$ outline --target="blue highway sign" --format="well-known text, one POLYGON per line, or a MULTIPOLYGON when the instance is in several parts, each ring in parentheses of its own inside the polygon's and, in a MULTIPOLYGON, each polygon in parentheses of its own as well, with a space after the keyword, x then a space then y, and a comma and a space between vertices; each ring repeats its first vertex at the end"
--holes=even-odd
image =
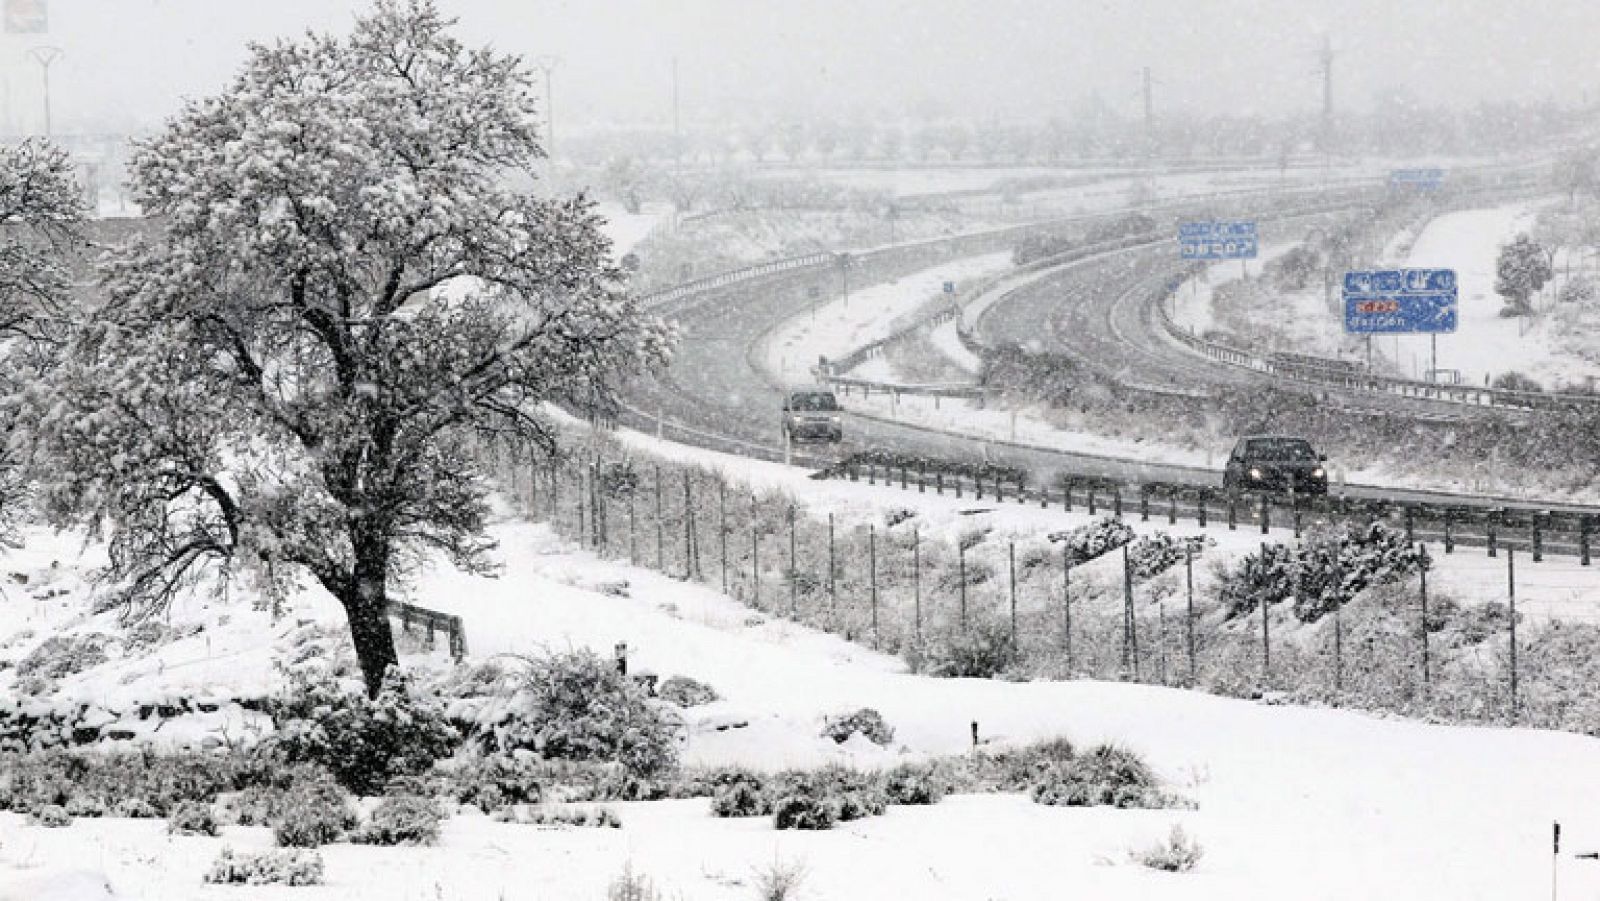
POLYGON ((1445 170, 1438 168, 1393 169, 1389 175, 1389 184, 1391 188, 1404 187, 1422 189, 1434 189, 1440 186, 1445 176, 1445 170))
POLYGON ((1248 259, 1257 257, 1258 245, 1256 223, 1252 221, 1212 221, 1181 223, 1179 229, 1180 257, 1185 260, 1232 259, 1248 259))
POLYGON ((1450 333, 1456 331, 1458 315, 1458 285, 1455 271, 1447 269, 1398 269, 1394 270, 1352 271, 1345 274, 1343 288, 1345 331, 1349 333, 1375 334, 1450 333))

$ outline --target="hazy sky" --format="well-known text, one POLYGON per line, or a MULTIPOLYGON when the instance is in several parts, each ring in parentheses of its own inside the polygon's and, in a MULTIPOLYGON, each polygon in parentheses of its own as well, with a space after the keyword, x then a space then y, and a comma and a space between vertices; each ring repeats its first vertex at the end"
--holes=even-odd
MULTIPOLYGON (((1400 85, 1425 101, 1467 103, 1483 99, 1562 97, 1575 101, 1600 86, 1600 2, 1592 0, 1120 0, 440 0, 469 40, 518 52, 561 56, 555 84, 556 122, 669 120, 672 58, 679 59, 684 116, 687 120, 738 110, 785 119, 816 110, 896 117, 909 110, 972 117, 1069 114, 1090 92, 1127 115, 1137 113, 1139 69, 1154 69, 1158 111, 1182 107, 1202 112, 1315 110, 1321 102, 1317 59, 1321 33, 1330 33, 1336 51, 1336 105, 1366 108, 1377 91, 1400 85)), ((239 64, 247 41, 314 29, 343 31, 364 2, 353 0, 50 0, 50 34, 0 38, 5 119, 32 129, 42 117, 39 67, 26 55, 29 47, 48 43, 65 51, 51 69, 54 119, 57 132, 151 127, 175 109, 181 98, 215 92, 239 64)))

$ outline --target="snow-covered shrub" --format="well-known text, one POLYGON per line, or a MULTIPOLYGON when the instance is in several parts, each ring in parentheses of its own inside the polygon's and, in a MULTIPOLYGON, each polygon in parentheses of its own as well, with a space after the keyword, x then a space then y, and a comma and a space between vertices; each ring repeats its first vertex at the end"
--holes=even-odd
POLYGON ((711 809, 714 816, 726 818, 765 816, 773 813, 773 802, 766 781, 761 775, 748 770, 734 769, 717 774, 713 789, 711 809))
POLYGON ((615 761, 637 777, 648 778, 671 771, 677 764, 681 720, 665 706, 652 701, 642 687, 618 673, 615 665, 590 651, 582 650, 540 658, 526 658, 523 673, 509 674, 500 686, 503 695, 480 711, 471 739, 486 753, 509 754, 522 749, 545 758, 581 761, 615 761))
POLYGON ((1048 534, 1049 541, 1063 545, 1074 566, 1081 565, 1120 548, 1133 540, 1136 534, 1131 527, 1117 519, 1106 517, 1095 522, 1067 531, 1048 534))
POLYGON ((71 826, 72 818, 61 805, 47 804, 33 811, 30 815, 30 822, 35 825, 47 828, 61 828, 71 826))
POLYGON ((894 767, 884 775, 884 792, 889 803, 903 805, 929 805, 938 803, 950 790, 949 781, 939 766, 929 763, 905 763, 894 767))
POLYGON ((1536 393, 1544 391, 1542 384, 1530 377, 1517 371, 1509 371, 1494 377, 1491 383, 1492 388, 1501 390, 1536 393))
POLYGON ((277 733, 262 744, 264 753, 285 764, 312 763, 326 768, 345 787, 360 795, 376 795, 393 776, 426 773, 436 761, 449 756, 460 745, 460 735, 446 719, 441 704, 411 687, 406 678, 391 669, 376 699, 369 699, 363 692, 346 690, 337 679, 316 671, 293 673, 289 687, 269 705, 277 733))
POLYGON ((154 808, 144 799, 135 797, 121 799, 115 803, 109 812, 109 816, 134 819, 156 819, 158 815, 154 808))
POLYGON ((278 884, 292 886, 319 885, 324 881, 324 866, 322 858, 317 852, 292 849, 276 849, 260 852, 236 852, 225 846, 204 877, 205 882, 213 884, 278 884))
POLYGON ((675 675, 665 680, 659 688, 658 695, 661 699, 677 706, 687 708, 709 704, 719 700, 718 693, 709 685, 687 676, 675 675))
POLYGON ((602 806, 553 808, 540 806, 532 808, 526 815, 517 817, 516 822, 529 825, 558 826, 567 826, 583 828, 621 828, 622 824, 619 816, 611 808, 602 806))
POLYGON ((1156 808, 1185 806, 1183 800, 1161 791, 1158 780, 1145 762, 1133 752, 1115 745, 1103 744, 1045 772, 1032 786, 1030 793, 1036 803, 1057 806, 1112 806, 1122 808, 1156 808))
POLYGON ((772 863, 757 870, 755 876, 757 901, 789 901, 796 896, 804 882, 807 869, 799 862, 778 860, 776 856, 772 863))
POLYGON ((1203 849, 1198 842, 1186 834, 1180 825, 1174 824, 1167 839, 1156 843, 1140 851, 1134 856, 1139 863, 1148 868, 1168 872, 1187 872, 1193 869, 1203 856, 1203 849))
POLYGON ((301 783, 290 789, 284 800, 284 806, 270 824, 277 844, 284 847, 312 848, 338 840, 358 825, 359 818, 345 791, 331 779, 319 779, 301 783))
POLYGON ((181 801, 167 815, 167 833, 174 835, 197 836, 216 836, 219 832, 219 826, 211 805, 200 801, 181 801))
POLYGON ((18 678, 58 679, 83 672, 108 660, 106 648, 110 641, 109 636, 99 633, 52 635, 17 662, 16 669, 18 678))
POLYGON ((1076 756, 1076 749, 1066 737, 1054 737, 1019 747, 988 748, 965 759, 962 764, 965 787, 981 791, 1015 792, 1028 790, 1052 770, 1069 762, 1076 756))
POLYGON ((1008 625, 997 619, 980 619, 964 630, 929 637, 919 645, 909 645, 906 656, 913 670, 935 676, 954 678, 991 678, 1012 668, 1020 657, 1008 625))
POLYGON ((355 843, 381 845, 433 845, 437 843, 444 814, 437 802, 431 799, 416 797, 393 796, 383 798, 373 810, 367 822, 350 836, 355 843))
POLYGON ((1218 597, 1227 610, 1229 619, 1250 614, 1264 604, 1274 604, 1290 596, 1293 591, 1295 556, 1293 549, 1283 544, 1266 544, 1259 551, 1246 554, 1239 558, 1232 568, 1224 570, 1217 585, 1218 597))
POLYGON ((448 789, 458 803, 476 805, 486 812, 511 804, 534 803, 543 799, 547 768, 529 757, 500 754, 492 754, 453 763, 446 771, 448 789))
POLYGON ((861 734, 876 745, 887 746, 893 742, 894 730, 887 723, 879 712, 871 708, 862 708, 854 712, 843 716, 826 718, 821 735, 841 744, 847 741, 856 734, 861 734))
POLYGON ((625 864, 623 871, 608 887, 607 901, 661 901, 662 896, 647 876, 634 872, 630 862, 625 864))
POLYGON ((1136 582, 1146 581, 1184 562, 1187 548, 1190 554, 1196 557, 1215 542, 1207 536, 1191 536, 1181 537, 1163 532, 1136 538, 1129 546, 1129 563, 1132 576, 1136 582))
POLYGON ((810 771, 790 771, 779 775, 773 791, 775 824, 778 829, 818 830, 831 828, 835 822, 848 821, 882 814, 888 803, 883 791, 871 776, 836 764, 810 771))
POLYGON ((1363 526, 1351 524, 1320 527, 1310 533, 1299 551, 1299 582, 1294 604, 1296 616, 1303 622, 1314 622, 1338 606, 1345 605, 1370 586, 1390 584, 1414 575, 1428 563, 1425 552, 1407 541, 1402 531, 1378 522, 1363 526))
POLYGON ((66 801, 65 809, 69 816, 76 818, 98 818, 106 815, 106 806, 104 801, 98 794, 76 793, 66 801))

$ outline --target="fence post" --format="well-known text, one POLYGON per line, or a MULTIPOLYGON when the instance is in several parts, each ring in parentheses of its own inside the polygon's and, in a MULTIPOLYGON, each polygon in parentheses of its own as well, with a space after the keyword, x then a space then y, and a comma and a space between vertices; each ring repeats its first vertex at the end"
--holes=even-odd
POLYGON ((1009 584, 1010 619, 1011 638, 1014 650, 1018 648, 1017 621, 1017 594, 1015 562, 1015 552, 1014 542, 1008 542, 1008 562, 1009 584))
POLYGON ((1197 684, 1195 635, 1194 626, 1195 621, 1193 579, 1193 545, 1186 537, 1185 542, 1186 594, 1186 646, 1189 674, 1189 687, 1193 687, 1197 684))
POLYGON ((1516 607, 1514 548, 1509 545, 1506 550, 1508 581, 1509 619, 1510 698, 1510 722, 1515 725, 1518 715, 1518 669, 1516 627, 1517 614, 1516 607))
POLYGON ((588 548, 589 542, 586 527, 585 515, 587 502, 585 496, 585 473, 580 461, 576 468, 577 482, 575 490, 575 507, 577 515, 577 535, 581 547, 588 548))
POLYGON ((631 564, 637 566, 638 562, 636 519, 637 481, 628 490, 629 543, 630 559, 631 564))
POLYGON ((656 464, 654 468, 655 476, 655 513, 657 546, 656 567, 661 572, 666 573, 664 557, 664 524, 662 478, 660 465, 656 464))
POLYGON ((1163 685, 1168 684, 1167 671, 1167 643, 1165 627, 1165 603, 1164 598, 1158 601, 1158 650, 1157 661, 1159 682, 1163 685))
POLYGON ((753 606, 760 609, 760 576, 759 553, 759 524, 758 520, 759 510, 758 498, 752 493, 751 522, 752 554, 751 573, 753 606))
POLYGON ((796 556, 796 516, 795 505, 791 503, 788 510, 789 542, 789 574, 791 610, 791 619, 798 619, 797 606, 797 578, 798 574, 796 556))
POLYGON ((958 535, 958 571, 959 593, 959 622, 964 633, 967 627, 967 582, 965 574, 965 546, 958 535))
POLYGON ((918 527, 914 526, 912 546, 913 556, 913 570, 912 574, 914 595, 914 620, 915 638, 920 643, 922 636, 922 610, 920 586, 920 539, 918 527))
POLYGON ((684 581, 692 581, 699 573, 695 537, 694 514, 690 473, 685 468, 683 481, 684 487, 684 511, 685 570, 684 581))
POLYGON ((1065 656, 1066 674, 1070 678, 1072 671, 1072 624, 1070 595, 1071 547, 1063 546, 1063 643, 1065 656))
POLYGON ((828 588, 830 611, 837 608, 836 583, 835 536, 834 514, 831 510, 828 515, 828 588))
POLYGON ((1425 692, 1431 680, 1430 675, 1428 624, 1428 606, 1427 573, 1431 561, 1424 545, 1420 549, 1419 577, 1420 581, 1420 620, 1421 674, 1425 692))
POLYGON ((1123 566, 1123 582, 1125 603, 1124 608, 1124 667, 1125 675, 1130 669, 1135 682, 1140 679, 1136 617, 1134 606, 1131 564, 1129 556, 1128 545, 1122 545, 1123 566))
POLYGON ((869 573, 871 608, 871 626, 873 638, 872 642, 875 649, 878 645, 879 641, 878 590, 876 575, 875 524, 869 524, 869 573))
MULTIPOLYGON (((1264 597, 1261 602, 1262 624, 1263 658, 1262 673, 1262 685, 1264 689, 1269 683, 1270 671, 1270 620, 1267 601, 1264 597)), ((1263 561, 1267 561, 1267 542, 1261 542, 1261 552, 1263 561)))
POLYGON ((550 472, 551 490, 550 521, 553 528, 557 526, 559 514, 559 479, 558 472, 559 462, 553 458, 550 465, 550 472))
POLYGON ((728 531, 726 509, 726 482, 719 473, 718 477, 719 501, 719 551, 722 589, 724 596, 729 593, 727 542, 728 531))
POLYGON ((1334 651, 1335 659, 1334 686, 1336 694, 1342 693, 1342 608, 1344 604, 1343 598, 1341 597, 1336 600, 1333 613, 1334 619, 1334 651))

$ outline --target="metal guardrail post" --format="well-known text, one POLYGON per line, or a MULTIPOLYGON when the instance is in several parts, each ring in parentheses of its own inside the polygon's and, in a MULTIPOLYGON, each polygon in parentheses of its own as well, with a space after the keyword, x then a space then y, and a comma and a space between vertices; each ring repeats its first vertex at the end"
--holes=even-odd
POLYGON ((1260 530, 1263 535, 1268 533, 1270 526, 1270 510, 1268 498, 1264 493, 1259 498, 1259 514, 1260 530))
POLYGON ((1140 522, 1148 522, 1149 518, 1149 494, 1150 486, 1142 484, 1139 486, 1140 508, 1140 522))
POLYGON ((1582 513, 1579 517, 1579 543, 1580 565, 1585 566, 1591 565, 1590 537, 1592 526, 1591 516, 1582 513))
POLYGON ((1446 554, 1453 553, 1454 547, 1453 521, 1454 515, 1454 510, 1451 506, 1446 506, 1443 511, 1443 529, 1444 533, 1443 538, 1444 549, 1446 554))
MULTIPOLYGON (((1543 558, 1543 531, 1540 512, 1536 511, 1530 515, 1530 530, 1531 552, 1533 562, 1541 562, 1543 558)), ((1548 517, 1550 513, 1546 512, 1543 516, 1548 517)))
POLYGON ((1096 495, 1097 493, 1095 484, 1091 482, 1087 486, 1087 509, 1090 516, 1096 515, 1096 495))
POLYGON ((1497 557, 1497 539, 1496 528, 1499 517, 1500 509, 1496 508, 1488 511, 1486 517, 1487 556, 1492 557, 1497 557))
POLYGON ((1197 518, 1198 526, 1203 529, 1207 527, 1207 506, 1210 492, 1208 488, 1201 487, 1197 494, 1197 518))
POLYGON ((1175 526, 1177 522, 1177 491, 1176 486, 1169 485, 1167 486, 1169 504, 1168 507, 1168 517, 1169 525, 1175 526))
POLYGON ((1113 483, 1110 487, 1112 492, 1113 500, 1113 515, 1115 519, 1122 520, 1123 512, 1123 503, 1121 486, 1113 483))

